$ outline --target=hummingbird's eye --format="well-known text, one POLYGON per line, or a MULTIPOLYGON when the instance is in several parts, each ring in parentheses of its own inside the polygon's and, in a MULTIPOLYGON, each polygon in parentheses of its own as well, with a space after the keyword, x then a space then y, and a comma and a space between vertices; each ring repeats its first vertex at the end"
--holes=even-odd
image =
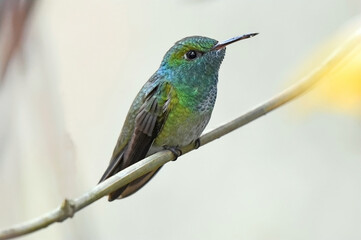
POLYGON ((198 52, 194 50, 191 50, 187 52, 184 56, 186 60, 192 60, 203 55, 203 53, 202 52, 198 52))

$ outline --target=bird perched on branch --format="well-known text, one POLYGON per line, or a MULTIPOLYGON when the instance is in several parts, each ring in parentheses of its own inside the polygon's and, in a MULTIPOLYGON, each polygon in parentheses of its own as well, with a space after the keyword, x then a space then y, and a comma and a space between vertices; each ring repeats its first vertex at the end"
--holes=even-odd
MULTIPOLYGON (((175 43, 165 55, 159 68, 144 85, 137 95, 130 108, 109 164, 100 181, 101 182, 129 166, 158 151, 165 149, 171 150, 177 157, 181 155, 179 148, 194 142, 199 146, 199 137, 209 122, 216 99, 219 68, 225 55, 226 46, 237 41, 255 36, 257 32, 240 36, 221 42, 210 38, 198 36, 187 37, 175 43)), ((124 198, 134 193, 147 183, 156 173, 160 168, 133 181, 110 194, 108 200, 111 201, 118 198, 124 198)))

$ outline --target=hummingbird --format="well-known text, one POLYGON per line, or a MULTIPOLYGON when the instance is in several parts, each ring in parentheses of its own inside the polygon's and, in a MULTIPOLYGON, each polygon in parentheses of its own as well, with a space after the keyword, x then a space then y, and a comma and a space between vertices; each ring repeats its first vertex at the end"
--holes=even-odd
MULTIPOLYGON (((156 152, 166 149, 171 150, 177 159, 182 153, 179 148, 193 142, 197 148, 200 144, 199 138, 209 121, 216 101, 218 76, 219 69, 225 55, 226 48, 229 44, 252 37, 259 33, 246 34, 221 42, 207 37, 197 36, 186 37, 178 41, 167 51, 158 69, 143 86, 135 98, 126 117, 125 121, 111 158, 109 165, 100 180, 101 182, 131 165, 156 152)), ((134 193, 144 186, 160 169, 152 171, 109 194, 108 199, 110 201, 126 197, 134 193)))

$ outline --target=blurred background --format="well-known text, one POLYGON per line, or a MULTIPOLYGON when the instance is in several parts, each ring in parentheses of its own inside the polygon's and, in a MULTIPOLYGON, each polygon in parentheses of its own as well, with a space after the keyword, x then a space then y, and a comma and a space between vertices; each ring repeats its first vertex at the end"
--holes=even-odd
MULTIPOLYGON (((361 9, 360 0, 278 1, 212 0, 134 1, 113 0, 41 1, 0 0, 0 13, 0 229, 38 216, 58 206, 65 197, 73 199, 96 185, 107 165, 131 102, 141 87, 158 67, 164 54, 178 40, 189 35, 202 35, 221 40, 251 32, 261 32, 257 37, 229 46, 220 73, 218 98, 208 130, 231 120, 281 91, 307 73, 307 67, 317 66, 315 54, 319 52, 327 53, 330 40, 347 38, 342 29, 361 25, 357 17, 361 9)), ((361 122, 360 91, 361 71, 356 66, 352 75, 353 85, 347 88, 355 92, 351 107, 347 104, 334 104, 324 91, 314 91, 244 127, 166 165, 148 185, 131 197, 110 203, 104 198, 79 212, 71 219, 26 236, 21 239, 209 239, 295 239, 361 239, 361 122)), ((333 86, 334 91, 343 89, 342 85, 333 86)), ((348 79, 340 76, 342 84, 348 79)), ((361 54, 356 54, 359 64, 361 54)), ((343 96, 349 99, 347 90, 343 96)))

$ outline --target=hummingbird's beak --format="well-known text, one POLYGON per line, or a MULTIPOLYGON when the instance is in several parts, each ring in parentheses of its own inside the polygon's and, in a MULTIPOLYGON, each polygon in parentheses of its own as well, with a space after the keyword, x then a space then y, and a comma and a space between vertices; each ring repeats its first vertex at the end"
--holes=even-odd
POLYGON ((240 36, 234 37, 225 41, 221 42, 218 42, 210 51, 217 50, 224 48, 228 45, 230 44, 241 40, 250 38, 255 36, 259 34, 257 33, 248 33, 250 34, 245 34, 240 36))

